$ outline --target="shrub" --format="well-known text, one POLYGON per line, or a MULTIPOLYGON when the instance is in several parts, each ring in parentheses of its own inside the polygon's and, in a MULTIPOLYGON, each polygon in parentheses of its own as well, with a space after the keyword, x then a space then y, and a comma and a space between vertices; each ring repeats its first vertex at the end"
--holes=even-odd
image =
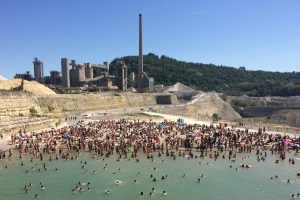
POLYGON ((37 110, 33 107, 31 107, 29 111, 31 115, 33 115, 37 114, 37 110))
POLYGON ((217 122, 217 121, 221 120, 221 116, 220 118, 217 113, 214 113, 212 116, 212 118, 213 122, 217 122))
POLYGON ((48 111, 50 112, 54 111, 54 107, 50 106, 48 106, 48 111))

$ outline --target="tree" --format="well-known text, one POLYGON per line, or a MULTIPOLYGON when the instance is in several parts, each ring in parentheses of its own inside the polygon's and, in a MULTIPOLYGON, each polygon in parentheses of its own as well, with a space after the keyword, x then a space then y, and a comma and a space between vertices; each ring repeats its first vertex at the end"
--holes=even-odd
MULTIPOLYGON (((212 64, 195 63, 179 61, 164 55, 160 56, 160 57, 152 53, 147 54, 143 56, 144 62, 144 70, 149 76, 154 78, 155 84, 172 85, 179 82, 199 90, 221 92, 233 95, 233 94, 240 95, 246 94, 249 96, 291 96, 300 95, 300 91, 299 87, 300 83, 300 72, 284 72, 286 73, 276 72, 256 71, 246 70, 246 67, 234 68, 235 67, 220 66, 212 64)), ((110 65, 110 73, 114 74, 116 67, 116 62, 119 60, 123 60, 128 67, 128 74, 132 72, 138 74, 138 56, 127 56, 113 60, 110 65)))
POLYGON ((217 121, 221 120, 221 116, 220 118, 219 115, 216 113, 215 112, 212 116, 212 118, 213 122, 217 122, 217 121))

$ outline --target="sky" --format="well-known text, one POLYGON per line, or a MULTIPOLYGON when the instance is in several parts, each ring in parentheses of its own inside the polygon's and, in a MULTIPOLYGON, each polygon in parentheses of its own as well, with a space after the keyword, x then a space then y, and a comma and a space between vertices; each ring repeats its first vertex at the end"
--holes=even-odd
POLYGON ((283 71, 300 71, 300 0, 294 0, 156 0, 19 0, 0 0, 0 74, 10 79, 17 73, 29 71, 33 74, 33 58, 37 57, 44 62, 44 74, 48 76, 50 70, 60 70, 60 58, 65 57, 71 59, 75 59, 77 63, 101 63, 119 57, 138 54, 138 14, 143 13, 143 38, 144 54, 153 53, 157 55, 165 55, 183 61, 215 64, 236 67, 243 66, 250 70, 283 71))

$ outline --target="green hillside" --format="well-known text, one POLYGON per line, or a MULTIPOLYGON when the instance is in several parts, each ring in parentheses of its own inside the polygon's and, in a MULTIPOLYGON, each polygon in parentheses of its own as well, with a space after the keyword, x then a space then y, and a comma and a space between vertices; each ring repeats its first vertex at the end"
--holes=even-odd
MULTIPOLYGON (((203 91, 210 91, 225 92, 231 94, 239 95, 246 94, 250 96, 289 96, 300 95, 300 72, 292 72, 284 73, 276 72, 256 71, 246 70, 244 67, 236 68, 224 66, 219 66, 212 64, 208 64, 185 62, 170 58, 164 55, 160 57, 151 53, 144 56, 144 69, 150 77, 154 77, 156 84, 171 85, 179 82, 203 91)), ((132 71, 137 73, 138 67, 138 56, 126 56, 124 57, 113 60, 110 67, 111 69, 111 73, 114 73, 115 67, 116 60, 123 60, 128 67, 128 74, 132 71)))

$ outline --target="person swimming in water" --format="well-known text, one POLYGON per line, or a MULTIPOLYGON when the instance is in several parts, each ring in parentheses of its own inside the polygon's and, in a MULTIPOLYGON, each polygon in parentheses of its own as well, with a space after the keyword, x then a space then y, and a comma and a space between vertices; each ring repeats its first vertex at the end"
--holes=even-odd
POLYGON ((40 186, 41 190, 45 190, 45 186, 43 185, 40 186))

